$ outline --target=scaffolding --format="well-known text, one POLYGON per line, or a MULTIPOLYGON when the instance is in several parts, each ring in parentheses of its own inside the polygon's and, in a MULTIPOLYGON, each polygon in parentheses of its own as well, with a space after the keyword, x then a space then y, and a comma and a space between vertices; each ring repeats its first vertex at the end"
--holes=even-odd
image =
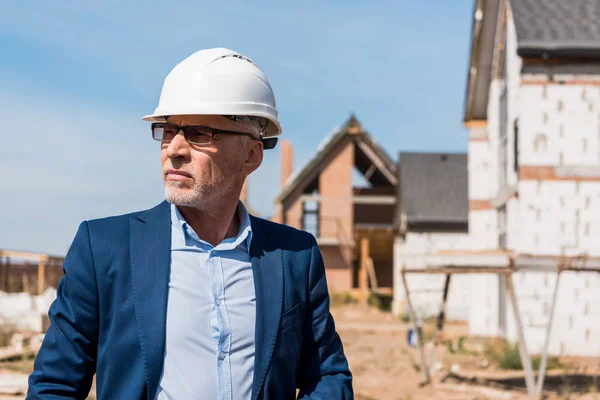
POLYGON ((528 394, 532 399, 541 399, 548 358, 548 350, 561 272, 571 271, 578 272, 600 272, 600 258, 591 258, 586 255, 570 256, 541 256, 499 251, 485 252, 442 252, 434 254, 411 255, 406 257, 400 272, 403 285, 405 290, 406 300, 420 358, 421 370, 424 374, 424 385, 431 383, 435 361, 435 351, 444 327, 446 307, 452 274, 493 274, 506 277, 506 291, 509 297, 516 326, 519 352, 525 375, 525 382, 528 394), (530 355, 527 349, 523 325, 512 279, 515 272, 555 272, 557 277, 553 292, 546 329, 546 333, 537 380, 535 378, 530 355), (429 362, 426 359, 422 333, 418 326, 416 313, 411 300, 410 291, 406 278, 407 274, 445 274, 443 290, 433 341, 433 346, 429 362))

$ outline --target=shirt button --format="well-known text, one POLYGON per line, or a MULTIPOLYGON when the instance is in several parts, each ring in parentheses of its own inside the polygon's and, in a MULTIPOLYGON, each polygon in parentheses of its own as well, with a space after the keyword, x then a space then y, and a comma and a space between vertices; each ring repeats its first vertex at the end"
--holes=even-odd
POLYGON ((216 300, 216 305, 219 306, 221 305, 221 300, 219 299, 216 300))
POLYGON ((220 352, 219 357, 220 360, 224 360, 226 356, 227 355, 223 352, 220 352))

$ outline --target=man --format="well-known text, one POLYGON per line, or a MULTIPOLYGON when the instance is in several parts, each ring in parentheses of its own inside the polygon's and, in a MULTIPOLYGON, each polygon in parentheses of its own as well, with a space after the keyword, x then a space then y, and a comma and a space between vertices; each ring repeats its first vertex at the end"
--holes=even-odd
POLYGON ((305 399, 353 399, 352 378, 330 311, 323 261, 313 235, 250 216, 239 198, 245 178, 262 164, 263 148, 273 148, 281 131, 274 96, 265 74, 248 58, 228 49, 213 49, 196 52, 174 68, 165 80, 156 113, 143 118, 152 123, 152 137, 161 143, 161 159, 166 201, 152 209, 127 215, 82 222, 64 262, 64 275, 57 289, 57 298, 49 310, 51 323, 31 374, 27 399, 83 399, 88 395, 94 374, 99 399, 289 399, 297 397, 305 399))

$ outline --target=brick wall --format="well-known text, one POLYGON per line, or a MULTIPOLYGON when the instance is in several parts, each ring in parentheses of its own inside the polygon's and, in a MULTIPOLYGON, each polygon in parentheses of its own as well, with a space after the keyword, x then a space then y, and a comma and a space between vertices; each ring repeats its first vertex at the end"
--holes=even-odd
MULTIPOLYGON (((323 217, 330 219, 337 219, 341 225, 344 232, 351 234, 353 231, 353 205, 352 174, 354 163, 354 145, 349 141, 345 141, 340 144, 340 148, 335 150, 331 154, 330 159, 325 168, 321 173, 319 178, 320 212, 323 217)), ((338 229, 335 224, 324 224, 321 234, 324 237, 338 237, 338 229)))

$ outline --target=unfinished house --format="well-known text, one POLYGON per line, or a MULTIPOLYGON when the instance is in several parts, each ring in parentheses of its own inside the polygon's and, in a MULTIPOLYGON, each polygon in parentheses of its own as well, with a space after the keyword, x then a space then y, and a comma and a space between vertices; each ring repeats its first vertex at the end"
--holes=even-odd
POLYGON ((397 178, 394 162, 362 127, 354 115, 340 128, 335 130, 322 141, 313 157, 293 173, 292 147, 288 141, 281 142, 282 177, 281 188, 275 200, 277 210, 274 220, 312 233, 316 237, 323 256, 330 291, 343 291, 358 287, 358 267, 361 256, 361 243, 368 243, 366 248, 362 246, 362 256, 368 256, 374 274, 369 281, 373 287, 391 289, 393 284, 393 224, 396 200, 397 178), (368 242, 361 240, 368 237, 368 242))
MULTIPOLYGON (((460 260, 465 262, 486 252, 510 255, 518 269, 507 275, 473 274, 469 323, 472 334, 503 336, 515 342, 521 335, 531 353, 542 352, 547 344, 550 354, 598 356, 600 352, 600 320, 597 307, 600 302, 600 276, 589 263, 600 254, 600 93, 600 8, 597 1, 584 0, 575 4, 567 0, 521 0, 517 1, 477 0, 474 8, 464 121, 469 133, 469 246, 460 260), (565 260, 578 260, 581 264, 565 266, 565 260)), ((489 255, 486 262, 493 265, 494 256, 489 255)))
MULTIPOLYGON (((467 153, 400 153, 397 170, 399 185, 397 220, 394 248, 395 288, 394 292, 393 313, 398 314, 407 312, 404 296, 403 284, 400 279, 400 270, 407 257, 468 248, 469 244, 468 227, 468 186, 467 153)), ((407 278, 419 316, 426 317, 434 315, 438 312, 443 285, 443 276, 421 275, 412 275, 407 278)), ((467 320, 469 316, 470 286, 468 279, 462 277, 452 282, 446 311, 449 318, 467 320)))

